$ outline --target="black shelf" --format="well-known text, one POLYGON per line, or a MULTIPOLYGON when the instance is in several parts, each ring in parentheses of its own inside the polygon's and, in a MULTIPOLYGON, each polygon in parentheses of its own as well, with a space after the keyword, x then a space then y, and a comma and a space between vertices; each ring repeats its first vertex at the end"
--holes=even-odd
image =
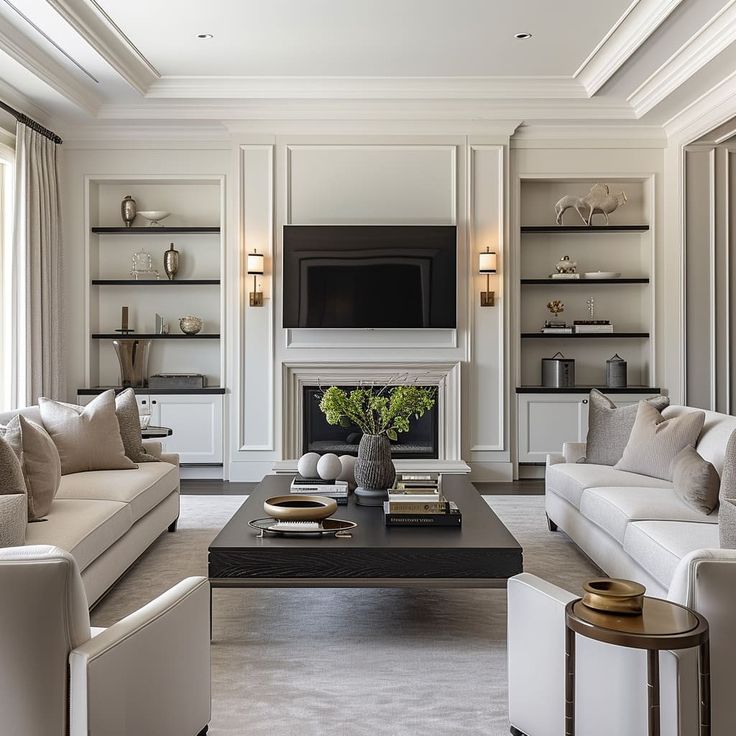
POLYGON ((620 332, 609 333, 605 332, 597 333, 549 333, 533 332, 531 333, 522 333, 521 338, 544 339, 586 339, 590 338, 597 339, 605 338, 610 339, 633 338, 650 338, 649 332, 620 332))
MULTIPOLYGON (((146 387, 133 387, 134 391, 142 395, 152 394, 171 395, 181 394, 190 395, 202 395, 225 394, 227 390, 223 387, 214 387, 194 388, 179 388, 153 389, 146 387)), ((77 388, 77 395, 97 395, 112 388, 118 393, 126 389, 125 387, 117 386, 105 386, 103 387, 77 388)))
POLYGON ((138 280, 129 278, 127 279, 92 279, 92 285, 123 285, 128 286, 132 285, 149 286, 162 286, 166 285, 170 286, 201 285, 218 285, 221 283, 220 279, 184 279, 180 280, 158 279, 142 279, 138 280))
POLYGON ((529 279, 520 279, 521 284, 551 284, 558 285, 563 284, 568 285, 582 285, 611 284, 646 284, 650 283, 650 278, 619 278, 597 279, 588 279, 584 278, 576 279, 560 279, 542 278, 536 279, 533 278, 529 279))
POLYGON ((139 333, 133 332, 128 334, 116 333, 97 333, 90 335, 94 339, 173 339, 220 339, 220 333, 200 333, 192 335, 188 335, 183 333, 161 334, 153 333, 139 333))
POLYGON ((101 234, 127 234, 131 235, 140 234, 197 234, 220 233, 221 229, 219 226, 207 227, 180 226, 160 227, 152 227, 145 226, 141 227, 91 227, 92 233, 101 234))
POLYGON ((516 394, 536 393, 545 394, 554 394, 575 393, 586 394, 595 388, 603 393, 612 394, 632 394, 645 393, 654 395, 661 392, 660 387, 644 386, 629 386, 622 388, 611 388, 604 386, 579 386, 564 388, 559 388, 530 385, 516 387, 516 394))
POLYGON ((587 226, 583 225, 575 226, 554 225, 546 226, 521 226, 521 233, 588 233, 592 232, 596 233, 605 232, 645 232, 649 230, 649 225, 642 224, 640 225, 597 225, 587 226))

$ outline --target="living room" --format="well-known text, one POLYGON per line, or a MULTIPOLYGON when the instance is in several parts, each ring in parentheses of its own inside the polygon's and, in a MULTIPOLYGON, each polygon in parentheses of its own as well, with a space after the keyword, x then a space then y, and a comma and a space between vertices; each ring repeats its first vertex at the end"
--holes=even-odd
POLYGON ((123 4, 100 0, 5 0, 0 5, 0 471, 0 574, 8 594, 0 605, 13 636, 0 637, 7 732, 30 734, 507 734, 731 734, 736 715, 731 701, 733 604, 729 574, 736 559, 736 427, 731 343, 736 115, 736 3, 732 0, 616 0, 603 4, 445 0, 176 3, 123 4))

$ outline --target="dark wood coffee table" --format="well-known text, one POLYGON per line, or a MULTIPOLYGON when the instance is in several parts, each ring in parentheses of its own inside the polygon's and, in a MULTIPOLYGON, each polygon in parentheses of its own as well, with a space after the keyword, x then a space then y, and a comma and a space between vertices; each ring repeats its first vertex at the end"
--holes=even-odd
POLYGON ((426 528, 386 527, 382 508, 357 506, 351 497, 347 506, 339 506, 334 518, 358 522, 350 539, 258 536, 258 531, 248 526, 249 521, 264 517, 263 502, 267 497, 288 494, 292 475, 270 475, 263 480, 209 546, 209 578, 212 587, 433 587, 482 588, 505 587, 507 579, 523 570, 521 546, 466 478, 460 475, 443 476, 443 489, 446 496, 457 503, 463 515, 462 528, 426 528))

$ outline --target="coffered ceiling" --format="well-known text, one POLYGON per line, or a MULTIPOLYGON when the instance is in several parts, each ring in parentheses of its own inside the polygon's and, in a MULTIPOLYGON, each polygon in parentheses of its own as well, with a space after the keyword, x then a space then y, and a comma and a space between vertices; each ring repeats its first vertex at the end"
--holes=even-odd
POLYGON ((671 124, 703 94, 731 83, 736 75, 736 0, 611 0, 583 3, 576 0, 291 0, 47 0, 0 0, 0 97, 65 133, 127 121, 133 124, 218 124, 249 119, 390 117, 397 118, 502 120, 533 123, 623 124, 641 128, 671 124), (517 33, 532 34, 525 40, 514 38, 517 33))

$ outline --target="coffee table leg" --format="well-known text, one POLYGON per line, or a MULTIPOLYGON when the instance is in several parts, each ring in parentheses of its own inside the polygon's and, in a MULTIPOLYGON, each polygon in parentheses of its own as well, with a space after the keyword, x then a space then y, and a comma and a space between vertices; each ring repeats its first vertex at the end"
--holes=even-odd
POLYGON ((648 693, 648 728, 649 736, 660 736, 660 703, 659 652, 655 650, 647 650, 647 675, 648 679, 647 683, 648 693))
POLYGON ((565 736, 575 736, 575 632, 566 626, 565 656, 565 736))
POLYGON ((711 730, 710 664, 710 658, 709 641, 705 641, 700 645, 698 654, 699 660, 700 696, 700 736, 710 736, 711 730))

